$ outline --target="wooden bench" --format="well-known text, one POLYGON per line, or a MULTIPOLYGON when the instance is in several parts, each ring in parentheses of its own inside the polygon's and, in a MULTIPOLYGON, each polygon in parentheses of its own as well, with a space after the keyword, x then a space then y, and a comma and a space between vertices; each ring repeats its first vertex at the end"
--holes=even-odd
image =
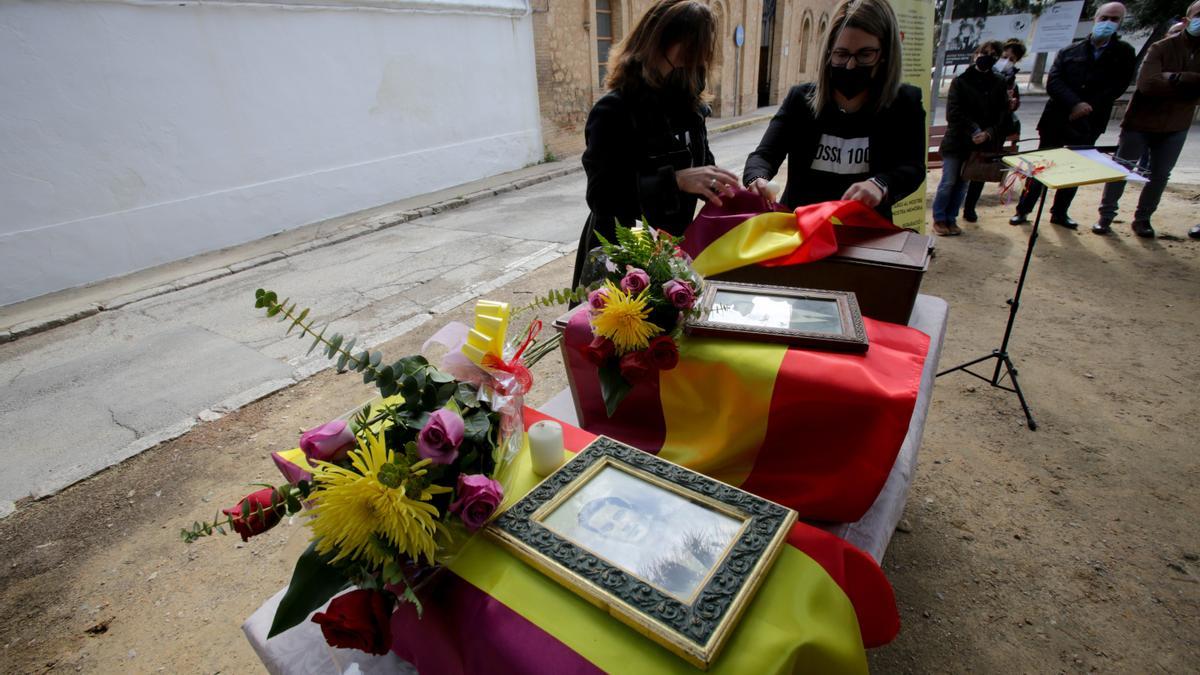
MULTIPOLYGON (((946 133, 947 129, 947 125, 935 125, 930 127, 929 134, 929 143, 927 159, 927 170, 938 169, 942 168, 943 162, 940 150, 940 145, 946 133)), ((1014 133, 1007 136, 1005 140, 1009 150, 1014 153, 1018 151, 1018 146, 1019 134, 1014 133)))

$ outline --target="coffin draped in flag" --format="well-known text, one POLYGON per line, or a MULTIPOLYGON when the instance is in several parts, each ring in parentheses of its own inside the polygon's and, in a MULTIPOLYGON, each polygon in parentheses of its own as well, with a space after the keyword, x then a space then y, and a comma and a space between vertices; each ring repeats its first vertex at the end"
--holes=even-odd
POLYGON ((842 225, 888 229, 896 229, 892 223, 859 201, 834 201, 802 206, 791 212, 778 205, 768 205, 758 196, 746 191, 739 191, 735 196, 724 201, 722 206, 706 205, 685 232, 682 247, 693 259, 694 270, 707 277, 748 265, 756 264, 773 267, 806 263, 822 259, 838 251, 834 227, 842 225))

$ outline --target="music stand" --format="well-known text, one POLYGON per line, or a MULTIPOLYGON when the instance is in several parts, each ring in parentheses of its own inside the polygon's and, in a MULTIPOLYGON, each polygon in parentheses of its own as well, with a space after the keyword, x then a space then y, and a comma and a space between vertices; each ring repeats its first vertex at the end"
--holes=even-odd
POLYGON ((985 381, 990 385, 1016 394, 1026 417, 1029 430, 1037 430, 1037 424, 1019 384, 1018 371, 1011 358, 1008 349, 1033 251, 1037 239, 1045 201, 1050 190, 1130 179, 1130 171, 1094 149, 1082 152, 1072 149, 1058 148, 1002 157, 1003 161, 1015 170, 1026 176, 1026 180, 1035 180, 1043 186, 1034 222, 1029 235, 1026 252, 1014 296, 1006 301, 1010 308, 1006 327, 999 347, 988 354, 937 373, 938 377, 957 371, 961 371, 985 381), (990 378, 968 369, 973 366, 996 359, 995 368, 990 378), (1003 384, 1004 374, 1008 376, 1011 386, 1003 384))

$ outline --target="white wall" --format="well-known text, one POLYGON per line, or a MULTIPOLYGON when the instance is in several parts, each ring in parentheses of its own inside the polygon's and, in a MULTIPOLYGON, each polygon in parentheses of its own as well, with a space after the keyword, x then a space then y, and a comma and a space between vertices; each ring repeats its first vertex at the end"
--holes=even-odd
POLYGON ((531 23, 525 0, 289 0, 258 2, 6 0, 0 3, 0 305, 114 276, 527 165, 542 157, 531 23))

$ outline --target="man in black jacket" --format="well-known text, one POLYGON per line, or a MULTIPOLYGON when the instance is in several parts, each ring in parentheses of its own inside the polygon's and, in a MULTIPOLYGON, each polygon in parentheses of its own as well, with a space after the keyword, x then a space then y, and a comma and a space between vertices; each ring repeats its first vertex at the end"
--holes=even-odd
MULTIPOLYGON (((1136 55, 1132 46, 1116 37, 1116 31, 1126 15, 1125 6, 1118 2, 1111 2, 1098 7, 1092 33, 1089 38, 1060 50, 1050 71, 1046 87, 1049 97, 1038 124, 1040 150, 1072 145, 1091 146, 1106 129, 1114 102, 1128 87, 1135 72, 1136 55)), ((1057 190, 1052 204, 1050 222, 1075 230, 1078 225, 1067 213, 1077 189, 1072 187, 1057 190)), ((1041 194, 1042 186, 1033 180, 1026 180, 1026 188, 1009 223, 1016 226, 1026 223, 1041 194)))

